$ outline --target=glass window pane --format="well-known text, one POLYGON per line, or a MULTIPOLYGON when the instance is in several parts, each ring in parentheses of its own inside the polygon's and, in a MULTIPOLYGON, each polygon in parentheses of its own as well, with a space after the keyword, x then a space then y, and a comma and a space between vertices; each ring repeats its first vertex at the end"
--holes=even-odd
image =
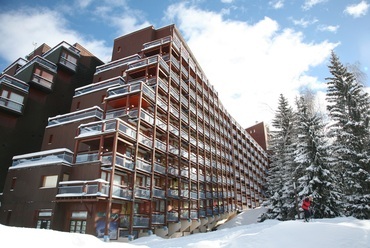
POLYGON ((56 187, 57 185, 58 176, 56 175, 52 175, 54 176, 45 176, 44 178, 43 187, 56 187))

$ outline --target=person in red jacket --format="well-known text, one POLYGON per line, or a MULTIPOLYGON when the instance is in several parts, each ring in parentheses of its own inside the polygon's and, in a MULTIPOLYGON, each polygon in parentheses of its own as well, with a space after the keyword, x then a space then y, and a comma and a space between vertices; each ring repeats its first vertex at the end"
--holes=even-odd
POLYGON ((304 209, 304 217, 306 222, 308 222, 311 215, 311 213, 310 209, 311 203, 313 199, 312 196, 308 196, 310 197, 306 197, 303 201, 302 206, 303 211, 304 209))

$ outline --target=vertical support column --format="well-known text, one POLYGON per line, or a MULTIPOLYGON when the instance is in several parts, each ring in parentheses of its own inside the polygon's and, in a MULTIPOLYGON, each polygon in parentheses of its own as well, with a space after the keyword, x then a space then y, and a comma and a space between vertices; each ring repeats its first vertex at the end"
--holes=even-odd
MULTIPOLYGON (((118 135, 118 131, 116 131, 113 142, 112 153, 112 168, 110 173, 109 186, 109 193, 106 211, 105 231, 104 234, 104 241, 107 242, 109 241, 109 229, 111 213, 112 204, 113 186, 115 169, 116 155, 118 135)), ((101 138, 100 145, 101 143, 99 154, 101 154, 104 142, 104 138, 102 135, 101 138)), ((119 122, 116 122, 116 130, 120 129, 119 128, 119 122)))

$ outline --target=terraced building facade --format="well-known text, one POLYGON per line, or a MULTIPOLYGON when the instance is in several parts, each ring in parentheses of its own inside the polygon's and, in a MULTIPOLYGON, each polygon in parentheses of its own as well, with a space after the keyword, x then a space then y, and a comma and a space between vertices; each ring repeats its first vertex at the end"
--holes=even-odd
POLYGON ((97 67, 92 83, 76 89, 71 105, 70 113, 51 117, 45 130, 41 151, 13 157, 13 166, 9 169, 5 187, 1 214, 9 225, 18 225, 92 234, 109 240, 123 240, 141 237, 153 233, 162 237, 172 238, 198 232, 208 232, 220 221, 229 218, 241 210, 259 206, 263 199, 263 192, 268 166, 268 154, 229 113, 222 104, 215 89, 209 81, 176 27, 171 25, 158 29, 149 27, 115 39, 111 62, 97 67), (19 196, 28 190, 32 192, 33 197, 29 197, 28 202, 19 196), (23 217, 31 219, 25 225, 23 217))

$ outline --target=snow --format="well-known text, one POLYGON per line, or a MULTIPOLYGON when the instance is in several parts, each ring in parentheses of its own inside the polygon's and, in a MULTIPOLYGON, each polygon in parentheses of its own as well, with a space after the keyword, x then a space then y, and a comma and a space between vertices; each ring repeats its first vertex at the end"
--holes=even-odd
POLYGON ((227 222, 217 230, 212 232, 194 234, 180 238, 168 239, 163 239, 155 235, 150 236, 137 239, 128 243, 110 242, 105 242, 91 235, 62 232, 50 230, 13 227, 0 225, 0 239, 2 244, 8 244, 14 247, 29 247, 78 248, 119 248, 171 248, 219 248, 223 247, 234 248, 260 248, 270 248, 280 247, 289 248, 293 247, 308 248, 326 248, 330 247, 341 248, 370 248, 370 220, 360 220, 350 217, 340 217, 332 219, 315 219, 308 223, 306 223, 301 220, 289 221, 267 220, 261 223, 256 222, 263 209, 256 209, 243 212, 227 222))

